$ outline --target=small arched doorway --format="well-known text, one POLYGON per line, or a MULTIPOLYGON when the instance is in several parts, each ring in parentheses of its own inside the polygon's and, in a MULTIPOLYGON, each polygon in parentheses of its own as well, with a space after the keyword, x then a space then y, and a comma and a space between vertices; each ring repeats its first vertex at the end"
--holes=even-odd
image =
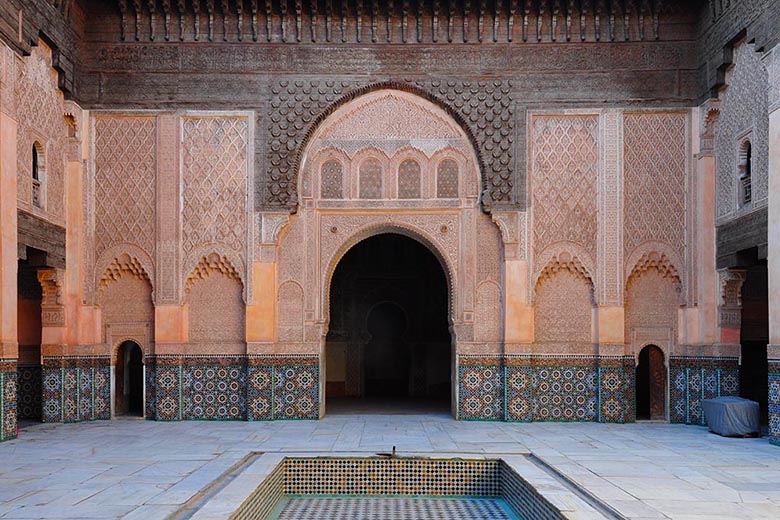
POLYGON ((115 416, 135 416, 142 417, 144 408, 144 382, 143 353, 141 347, 133 341, 123 341, 118 350, 115 371, 115 416))
POLYGON ((447 410, 450 404, 452 342, 449 330, 449 297, 447 280, 440 261, 425 245, 404 235, 393 233, 383 233, 364 239, 349 250, 338 263, 333 275, 330 288, 330 319, 326 343, 326 401, 329 413, 354 412, 408 413, 418 411, 447 410))
POLYGON ((647 345, 640 351, 636 375, 636 420, 664 420, 666 416, 666 388, 667 374, 662 350, 657 345, 647 345))

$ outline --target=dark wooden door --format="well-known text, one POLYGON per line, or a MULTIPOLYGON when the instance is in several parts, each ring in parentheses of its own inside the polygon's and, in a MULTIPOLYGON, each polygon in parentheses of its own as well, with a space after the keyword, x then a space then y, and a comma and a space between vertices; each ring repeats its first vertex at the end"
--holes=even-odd
POLYGON ((666 382, 667 377, 664 362, 664 356, 662 350, 656 346, 652 345, 645 348, 649 349, 649 382, 650 418, 654 420, 661 420, 665 418, 666 382))

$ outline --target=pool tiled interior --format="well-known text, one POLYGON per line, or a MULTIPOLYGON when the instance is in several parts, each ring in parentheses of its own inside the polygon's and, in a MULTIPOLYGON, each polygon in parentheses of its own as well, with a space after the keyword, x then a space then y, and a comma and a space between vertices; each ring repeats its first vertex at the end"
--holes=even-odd
POLYGON ((377 520, 471 520, 477 519, 488 520, 519 520, 503 500, 496 498, 442 498, 420 497, 388 497, 294 497, 283 500, 280 511, 272 516, 272 520, 323 520, 346 519, 377 520))

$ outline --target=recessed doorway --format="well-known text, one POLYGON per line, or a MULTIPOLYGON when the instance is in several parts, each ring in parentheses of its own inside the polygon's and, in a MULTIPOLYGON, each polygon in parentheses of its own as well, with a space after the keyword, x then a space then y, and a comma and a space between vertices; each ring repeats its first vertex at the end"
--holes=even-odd
POLYGON ((115 401, 114 416, 133 416, 142 417, 144 408, 144 380, 143 353, 141 347, 133 341, 125 341, 119 347, 115 369, 115 401))
POLYGON ((666 416, 666 390, 667 374, 662 350, 657 345, 647 345, 640 351, 636 375, 636 420, 664 420, 666 416))
POLYGON ((436 411, 445 412, 450 408, 452 345, 448 317, 449 296, 446 275, 438 258, 423 244, 404 235, 393 233, 384 233, 367 238, 351 248, 340 261, 332 277, 330 299, 330 321, 326 344, 326 404, 328 413, 415 413, 436 411))

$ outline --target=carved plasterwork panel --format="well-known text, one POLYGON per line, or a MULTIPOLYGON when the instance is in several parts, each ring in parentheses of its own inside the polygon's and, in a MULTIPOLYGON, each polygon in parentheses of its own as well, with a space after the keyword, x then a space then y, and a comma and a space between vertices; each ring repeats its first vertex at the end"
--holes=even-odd
POLYGON ((652 240, 669 244, 680 258, 684 258, 686 233, 687 154, 687 113, 624 113, 624 251, 627 256, 644 242, 652 240))
POLYGON ((96 115, 94 119, 95 197, 95 257, 99 258, 106 250, 119 243, 137 244, 149 257, 154 258, 155 251, 156 183, 156 118, 152 116, 96 115))
POLYGON ((662 348, 667 356, 670 354, 669 350, 677 337, 678 324, 679 294, 675 280, 661 263, 636 270, 631 274, 626 288, 625 303, 625 325, 626 341, 631 347, 634 354, 638 353, 645 344, 650 341, 662 348))
POLYGON ((555 242, 565 240, 580 245, 592 258, 596 258, 597 220, 596 191, 598 171, 598 116, 534 116, 532 127, 532 158, 531 186, 533 215, 534 249, 536 255, 555 242))
POLYGON ((719 293, 719 300, 718 304, 719 318, 719 326, 727 328, 739 328, 742 326, 741 319, 741 310, 742 306, 741 293, 742 286, 746 278, 747 274, 745 270, 731 269, 718 269, 719 293))
POLYGON ((297 283, 293 281, 286 281, 279 286, 277 297, 277 308, 278 312, 277 327, 277 341, 284 342, 302 342, 304 338, 304 292, 301 286, 297 283))
POLYGON ((7 65, 15 66, 14 97, 16 102, 17 140, 17 195, 19 206, 58 224, 64 225, 65 215, 65 153, 67 145, 68 131, 64 116, 63 96, 57 85, 57 73, 52 67, 52 51, 43 41, 32 49, 30 56, 16 59, 7 65), (44 208, 34 207, 32 200, 32 149, 34 141, 40 144, 46 159, 42 180, 44 208))
POLYGON ((243 288, 240 281, 234 274, 216 269, 210 269, 206 272, 201 271, 200 278, 189 285, 186 298, 189 328, 189 342, 195 344, 214 345, 218 349, 213 353, 241 353, 241 346, 245 340, 245 308, 243 300, 243 288))
MULTIPOLYGON (((105 340, 109 340, 108 331, 119 328, 121 324, 127 324, 131 323, 148 325, 153 328, 154 316, 154 308, 152 300, 152 288, 148 278, 142 268, 137 264, 128 263, 121 267, 117 264, 112 264, 109 275, 103 278, 107 281, 99 290, 97 300, 101 310, 102 321, 106 335, 105 340)), ((139 338, 144 339, 145 335, 139 338)))
POLYGON ((501 290, 497 282, 489 281, 485 281, 478 286, 476 292, 476 301, 474 315, 474 340, 478 342, 500 342, 503 338, 503 307, 501 295, 501 290))
POLYGON ((720 115, 715 130, 716 184, 716 216, 719 221, 731 218, 757 207, 766 206, 768 193, 768 139, 769 135, 768 104, 768 74, 761 57, 760 53, 755 52, 754 45, 742 42, 733 48, 733 66, 726 76, 726 86, 721 95, 720 115), (753 195, 751 203, 744 206, 739 206, 738 174, 738 137, 752 130, 752 167, 751 180, 753 195))
POLYGON ((553 264, 544 270, 536 286, 534 311, 535 343, 540 344, 548 343, 563 344, 592 344, 593 288, 592 281, 584 276, 582 269, 573 262, 553 264))
MULTIPOLYGON (((389 147, 388 155, 409 144, 430 155, 434 146, 440 148, 446 144, 473 152, 475 143, 480 167, 486 172, 486 194, 483 203, 489 205, 495 202, 511 202, 514 171, 513 148, 514 130, 513 107, 510 97, 511 88, 507 81, 474 82, 468 81, 423 81, 412 84, 390 83, 367 86, 361 81, 283 80, 271 85, 267 154, 266 162, 270 165, 268 175, 261 195, 262 205, 292 207, 297 203, 299 182, 297 178, 298 170, 305 171, 305 159, 316 149, 308 147, 319 124, 341 105, 366 94, 384 96, 393 89, 393 98, 389 100, 398 116, 393 122, 381 121, 377 116, 388 109, 370 105, 365 106, 356 119, 355 126, 360 132, 333 132, 334 137, 350 137, 353 145, 360 149, 367 144, 355 142, 375 135, 381 137, 381 146, 389 147), (435 100, 458 121, 454 127, 451 120, 442 120, 439 110, 430 110, 434 116, 416 120, 417 115, 405 104, 407 93, 402 91, 411 91, 435 100), (453 142, 447 143, 451 135, 464 136, 465 131, 469 145, 453 142), (435 139, 424 136, 435 135, 435 139)), ((342 144, 346 151, 350 146, 342 144)))
POLYGON ((244 262, 247 239, 247 149, 249 136, 247 118, 240 116, 187 116, 182 118, 182 162, 183 204, 182 247, 186 258, 191 258, 201 246, 217 243, 223 244, 244 262))
POLYGON ((64 327, 66 323, 65 318, 65 302, 63 296, 63 291, 65 279, 65 271, 61 269, 39 269, 37 273, 37 277, 42 289, 41 314, 41 327, 64 327))

